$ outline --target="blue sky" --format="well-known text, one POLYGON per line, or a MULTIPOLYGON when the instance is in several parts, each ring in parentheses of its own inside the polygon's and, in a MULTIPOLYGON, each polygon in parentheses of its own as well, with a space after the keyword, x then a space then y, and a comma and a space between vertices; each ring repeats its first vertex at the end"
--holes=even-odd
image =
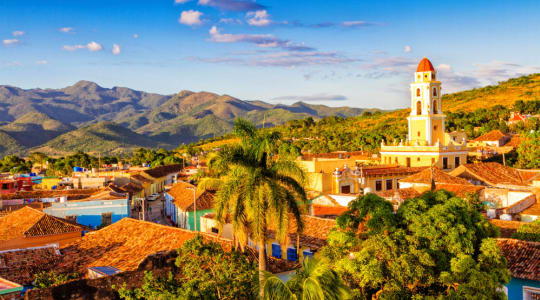
POLYGON ((424 56, 428 57, 438 69, 445 92, 451 92, 494 83, 511 77, 540 71, 540 1, 432 1, 304 1, 226 0, 54 1, 0 1, 0 83, 27 88, 61 88, 82 80, 92 80, 105 87, 122 86, 170 95, 184 89, 228 94, 246 100, 260 100, 290 104, 298 100, 335 106, 376 107, 388 109, 404 107, 408 104, 408 86, 417 63, 424 56))

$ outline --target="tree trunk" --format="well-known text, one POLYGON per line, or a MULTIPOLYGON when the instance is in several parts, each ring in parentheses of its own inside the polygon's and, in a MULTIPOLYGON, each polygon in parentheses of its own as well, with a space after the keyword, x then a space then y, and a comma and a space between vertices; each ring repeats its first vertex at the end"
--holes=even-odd
POLYGON ((265 272, 267 268, 267 261, 265 245, 265 239, 259 243, 258 256, 260 257, 258 258, 259 262, 259 298, 262 299, 264 298, 264 287, 263 283, 265 275, 265 272))

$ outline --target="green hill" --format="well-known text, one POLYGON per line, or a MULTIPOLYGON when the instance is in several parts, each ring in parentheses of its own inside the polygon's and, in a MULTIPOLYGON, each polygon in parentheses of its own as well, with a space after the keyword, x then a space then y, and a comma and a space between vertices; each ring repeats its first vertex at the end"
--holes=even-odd
POLYGON ((61 135, 39 147, 32 149, 32 151, 38 151, 53 155, 61 155, 78 151, 93 153, 101 152, 99 153, 116 154, 130 152, 139 147, 156 148, 160 147, 167 148, 173 148, 171 144, 159 143, 145 136, 136 133, 120 125, 110 122, 101 122, 96 124, 91 125, 80 128, 61 135))
POLYGON ((25 154, 26 148, 15 140, 15 139, 8 134, 2 131, 0 131, 0 156, 2 157, 6 155, 13 154, 18 155, 20 156, 25 154))
POLYGON ((62 134, 75 129, 75 127, 65 124, 42 113, 36 112, 29 112, 12 122, 6 125, 0 127, 0 129, 8 134, 16 140, 17 142, 26 147, 34 147, 42 144, 62 134))

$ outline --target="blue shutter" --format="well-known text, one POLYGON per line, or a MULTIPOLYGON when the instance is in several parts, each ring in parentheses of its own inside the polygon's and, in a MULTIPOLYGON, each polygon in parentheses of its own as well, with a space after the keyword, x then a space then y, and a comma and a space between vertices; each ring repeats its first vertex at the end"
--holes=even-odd
POLYGON ((282 257, 281 247, 280 244, 276 243, 272 243, 272 255, 273 257, 281 259, 282 257))
POLYGON ((296 261, 298 260, 297 255, 297 251, 295 247, 290 247, 288 248, 287 249, 287 260, 292 261, 296 261))

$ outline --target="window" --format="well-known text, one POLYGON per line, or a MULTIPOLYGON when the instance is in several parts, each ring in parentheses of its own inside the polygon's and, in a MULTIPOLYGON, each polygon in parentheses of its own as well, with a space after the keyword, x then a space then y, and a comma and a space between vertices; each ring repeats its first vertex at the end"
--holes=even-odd
POLYGON ((540 288, 525 286, 523 286, 523 299, 530 300, 536 300, 540 299, 540 288))
POLYGON ((411 161, 410 157, 407 157, 406 160, 406 165, 407 167, 411 167, 411 161))
POLYGON ((219 232, 218 228, 212 227, 211 230, 212 233, 218 234, 219 232))
POLYGON ((460 157, 455 157, 455 167, 457 168, 460 164, 460 157))
POLYGON ((433 88, 433 96, 435 96, 436 98, 437 94, 437 89, 435 88, 433 88))
POLYGON ((419 137, 421 136, 421 132, 419 130, 417 133, 418 138, 419 137))
POLYGON ((78 222, 77 221, 77 216, 75 215, 69 215, 71 216, 66 216, 66 220, 70 221, 74 223, 78 222))
POLYGON ((382 182, 381 180, 377 180, 375 183, 375 190, 378 191, 382 191, 382 182))
POLYGON ((3 183, 5 184, 2 184, 2 190, 6 190, 9 189, 9 185, 7 183, 3 183))
POLYGON ((417 157, 417 161, 419 162, 420 161, 420 157, 417 157))
POLYGON ((103 226, 107 226, 111 224, 112 224, 112 213, 102 213, 102 217, 101 224, 103 226))
POLYGON ((430 74, 433 76, 431 76, 433 81, 434 79, 435 81, 436 77, 435 73, 430 74))
POLYGON ((398 157, 395 157, 395 164, 398 164, 398 157))
POLYGON ((433 166, 435 163, 435 158, 431 158, 431 165, 433 166))
POLYGON ((387 179, 386 182, 386 190, 392 190, 393 188, 393 180, 391 179, 387 179))
POLYGON ((418 101, 416 107, 417 105, 416 109, 416 113, 417 115, 421 115, 422 113, 422 106, 421 101, 418 101))
POLYGON ((434 114, 438 114, 437 103, 436 99, 434 102, 433 100, 433 112, 434 114))
POLYGON ((433 128, 435 130, 439 129, 438 128, 436 124, 433 128))
POLYGON ((351 189, 350 185, 345 185, 347 186, 342 186, 341 189, 341 193, 344 194, 348 194, 352 191, 350 191, 351 189))
POLYGON ((421 92, 420 88, 417 88, 416 92, 416 96, 419 97, 420 97, 421 93, 421 92))
POLYGON ((448 159, 447 157, 443 157, 443 169, 448 169, 448 159))

